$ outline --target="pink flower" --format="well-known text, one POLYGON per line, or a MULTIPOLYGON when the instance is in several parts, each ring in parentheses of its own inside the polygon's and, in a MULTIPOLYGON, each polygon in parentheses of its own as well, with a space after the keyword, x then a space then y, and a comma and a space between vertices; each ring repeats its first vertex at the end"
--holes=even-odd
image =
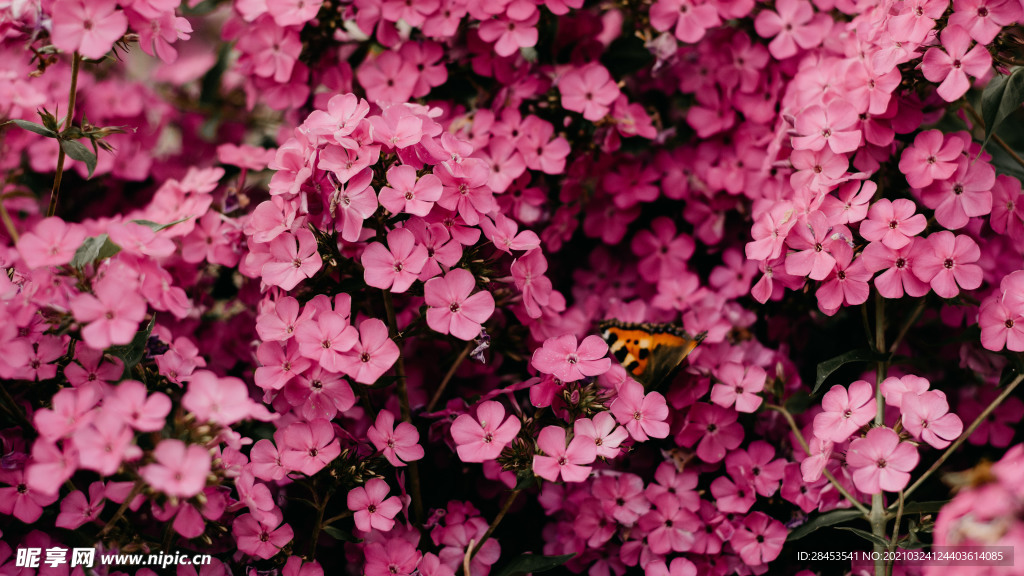
POLYGON ((417 550, 415 545, 402 538, 393 537, 383 542, 373 542, 366 545, 364 552, 366 563, 364 570, 365 576, 412 576, 423 557, 421 552, 417 550))
MULTIPOLYGON (((169 256, 177 250, 173 240, 164 236, 159 236, 150 227, 132 222, 112 223, 108 226, 107 231, 110 240, 119 246, 126 253, 162 258, 169 256)), ((205 256, 205 251, 199 259, 187 261, 194 262, 200 262, 205 256)), ((210 212, 214 217, 219 218, 217 212, 210 212)))
POLYGON ((387 289, 395 293, 405 292, 411 286, 426 263, 428 257, 426 248, 416 242, 413 233, 405 229, 396 229, 387 234, 387 246, 378 242, 370 243, 362 254, 361 261, 364 268, 364 276, 367 284, 376 288, 387 289))
POLYGON ((827 107, 815 105, 801 112, 796 119, 796 132, 801 135, 793 137, 792 141, 794 150, 820 150, 827 146, 835 153, 840 154, 855 151, 860 145, 863 133, 856 128, 858 124, 858 113, 848 102, 838 98, 831 100, 827 107))
POLYGON ((835 257, 830 253, 829 248, 832 243, 837 241, 833 232, 833 228, 829 223, 826 216, 820 211, 816 211, 808 215, 806 221, 796 226, 788 238, 787 242, 794 250, 786 254, 786 272, 796 276, 808 276, 813 280, 824 280, 833 269, 836 263, 835 257))
POLYGON ((913 145, 905 149, 900 160, 899 168, 906 176, 909 184, 915 188, 924 188, 936 180, 945 180, 951 177, 956 171, 964 146, 964 140, 958 137, 945 137, 941 131, 933 129, 924 131, 917 135, 913 145))
POLYGON ((675 438, 678 443, 688 447, 697 446, 697 456, 705 462, 712 463, 721 461, 728 451, 736 449, 741 443, 744 435, 743 428, 737 421, 738 413, 734 410, 727 409, 716 405, 699 402, 691 407, 686 423, 675 438))
POLYGON ((956 25, 949 25, 941 32, 941 41, 946 53, 936 47, 930 48, 923 57, 921 69, 925 77, 932 82, 942 82, 936 92, 947 102, 955 101, 965 94, 970 86, 967 76, 982 77, 992 68, 992 58, 985 46, 978 44, 969 50, 971 42, 970 34, 963 28, 956 25))
POLYGON ((506 445, 512 441, 519 433, 521 426, 520 420, 512 415, 506 420, 503 406, 497 401, 485 401, 478 406, 476 419, 465 413, 456 418, 451 427, 452 436, 456 443, 457 453, 463 462, 483 462, 497 458, 506 445))
POLYGON ((330 422, 321 418, 310 422, 295 422, 283 430, 283 446, 281 450, 281 459, 282 465, 289 469, 311 476, 321 470, 340 455, 341 450, 339 441, 335 436, 334 428, 330 422))
POLYGON ((11 471, 0 469, 0 481, 9 485, 0 488, 0 514, 14 517, 27 524, 31 524, 35 522, 42 516, 43 508, 52 504, 60 498, 59 490, 48 493, 39 489, 25 480, 25 472, 19 468, 11 471))
POLYGON ((738 527, 731 540, 732 545, 743 561, 749 566, 757 566, 767 564, 778 557, 785 542, 788 532, 783 524, 762 512, 754 512, 746 517, 738 527))
POLYGON ((873 204, 868 213, 868 219, 861 222, 859 232, 865 239, 873 242, 878 241, 895 251, 911 243, 910 237, 915 236, 924 230, 927 224, 926 219, 923 214, 915 214, 916 206, 912 201, 900 198, 893 201, 883 198, 873 204))
POLYGON ((566 430, 559 426, 550 425, 541 430, 538 436, 537 446, 545 455, 535 454, 533 461, 533 471, 540 477, 552 482, 558 481, 559 477, 566 482, 583 482, 589 476, 591 468, 588 464, 594 462, 596 455, 596 448, 591 439, 583 437, 575 437, 566 445, 566 430))
POLYGON ((598 456, 611 459, 617 457, 620 453, 620 444, 628 438, 629 434, 625 428, 617 426, 616 420, 610 412, 604 411, 597 414, 591 419, 583 418, 577 419, 574 423, 574 436, 578 436, 592 438, 595 444, 598 456))
POLYGON ((327 311, 320 313, 315 322, 309 321, 300 324, 295 331, 295 339, 298 343, 302 355, 316 362, 325 369, 332 372, 342 372, 346 362, 344 354, 352 349, 358 342, 359 334, 357 330, 349 324, 348 318, 334 311, 327 311))
POLYGON ((500 56, 507 57, 517 53, 522 48, 535 46, 539 35, 536 27, 540 14, 538 10, 533 10, 531 14, 524 19, 502 18, 489 19, 481 23, 479 30, 479 37, 486 42, 494 42, 494 52, 500 56))
POLYGON ((920 238, 912 238, 912 243, 898 250, 891 249, 879 242, 872 242, 864 249, 859 260, 864 262, 865 268, 872 273, 882 270, 886 270, 875 278, 874 283, 879 293, 886 298, 899 298, 906 294, 913 297, 919 297, 928 293, 929 287, 927 283, 922 281, 913 273, 914 263, 921 250, 918 245, 923 244, 927 251, 927 242, 920 238))
POLYGON ((903 489, 909 481, 911 472, 920 460, 914 445, 900 442, 899 436, 893 430, 883 427, 870 429, 865 437, 854 439, 851 443, 846 456, 847 465, 851 468, 854 483, 858 490, 867 494, 877 494, 883 491, 897 492, 903 489))
POLYGON ((773 57, 781 60, 796 55, 800 49, 809 49, 821 44, 828 31, 827 20, 814 19, 815 14, 813 6, 805 0, 780 0, 775 7, 776 13, 769 10, 760 11, 754 21, 756 33, 763 38, 774 37, 768 47, 773 57))
POLYGON ((767 375, 764 369, 758 366, 747 367, 733 362, 726 362, 719 366, 715 374, 717 381, 711 390, 711 401, 719 406, 728 407, 735 405, 737 412, 754 413, 764 400, 757 394, 763 390, 766 381, 767 375))
POLYGON ((981 267, 974 263, 980 259, 981 251, 976 242, 967 235, 955 235, 948 231, 939 231, 927 237, 927 248, 923 248, 917 258, 914 273, 922 282, 929 282, 935 293, 944 298, 951 298, 957 295, 960 289, 972 290, 977 288, 982 284, 983 276, 981 267))
POLYGON ((848 389, 840 385, 834 385, 822 399, 823 411, 815 416, 813 424, 815 437, 837 443, 845 441, 858 429, 874 419, 877 410, 873 385, 863 380, 859 380, 851 383, 848 389))
POLYGON ((924 393, 929 389, 930 384, 927 379, 914 375, 908 375, 901 377, 887 377, 881 384, 881 390, 885 399, 886 404, 899 408, 901 407, 903 398, 909 396, 914 396, 924 393))
POLYGON ((276 419, 277 415, 271 415, 264 405, 257 403, 250 399, 248 386, 238 378, 232 377, 219 378, 212 371, 200 370, 193 374, 186 393, 182 398, 182 406, 195 415, 198 420, 207 421, 226 426, 248 419, 255 419, 263 421, 270 421, 276 419))
POLYGON ((359 341, 346 353, 342 354, 338 360, 342 371, 358 383, 370 385, 374 383, 393 366, 400 354, 397 344, 390 338, 387 326, 379 319, 372 318, 361 321, 359 329, 359 341))
POLYGON ((419 438, 419 432, 413 425, 407 422, 401 422, 396 428, 394 425, 395 419, 393 414, 386 410, 381 410, 378 414, 374 425, 366 432, 367 436, 377 449, 382 451, 384 456, 393 466, 400 467, 405 466, 407 461, 414 461, 423 458, 425 450, 418 444, 419 438))
POLYGON ((156 462, 140 468, 140 474, 150 486, 170 496, 189 498, 200 493, 206 484, 207 477, 210 472, 212 459, 209 451, 201 446, 187 445, 182 441, 174 439, 165 439, 159 443, 153 453, 156 462))
POLYGON ((283 343, 272 341, 263 342, 257 350, 257 358, 261 366, 255 369, 254 380, 256 385, 265 390, 280 390, 295 376, 303 372, 312 365, 311 360, 300 355, 300 346, 295 339, 283 343))
POLYGON ((916 394, 903 394, 901 409, 903 426, 916 438, 923 440, 935 448, 942 449, 947 447, 963 433, 963 423, 957 415, 949 412, 949 407, 945 395, 940 391, 934 390, 916 394))
POLYGON ((392 518, 403 508, 400 499, 396 496, 386 497, 390 489, 384 480, 377 478, 372 478, 363 486, 356 487, 347 494, 347 506, 354 514, 353 518, 358 529, 367 532, 375 529, 384 532, 390 531, 394 526, 395 522, 392 518))
POLYGON ((74 530, 86 523, 94 521, 103 510, 105 502, 104 494, 106 489, 103 483, 98 481, 90 484, 88 497, 79 489, 67 495, 61 502, 61 511, 56 520, 55 526, 70 530, 74 530))
POLYGON ((110 275, 95 283, 93 290, 95 295, 86 293, 78 295, 71 300, 70 307, 76 320, 87 325, 82 328, 83 339, 91 348, 102 350, 114 345, 125 345, 131 342, 139 328, 139 324, 146 316, 147 306, 145 301, 132 286, 125 286, 123 282, 110 275))
POLYGON ((695 514, 682 506, 680 501, 675 494, 667 493, 657 497, 654 502, 654 508, 639 519, 639 527, 647 533, 647 540, 651 551, 657 554, 667 554, 671 552, 685 552, 691 550, 696 540, 694 535, 702 524, 695 514))
POLYGON ((291 290, 301 281, 307 278, 311 278, 322 266, 322 261, 317 251, 317 242, 311 231, 302 227, 293 234, 286 232, 273 239, 270 243, 270 260, 263 265, 261 272, 264 281, 268 284, 280 287, 284 290, 291 290))
POLYGON ((950 179, 933 183, 921 191, 921 200, 924 205, 935 210, 935 219, 943 226, 949 229, 958 229, 968 225, 970 218, 988 215, 992 209, 993 198, 991 191, 996 181, 995 169, 985 161, 974 161, 965 157, 961 157, 956 171, 950 179))
POLYGON ((953 4, 954 10, 953 14, 949 17, 948 26, 959 26, 964 28, 969 32, 971 37, 979 43, 985 45, 992 42, 1003 26, 1007 26, 1017 21, 1022 15, 1020 3, 1008 0, 955 0, 953 4))
POLYGON ((59 266, 70 263, 74 255, 86 238, 86 230, 77 224, 68 224, 57 217, 48 217, 36 224, 32 231, 22 235, 17 245, 18 250, 27 266, 32 269, 47 266, 59 266))
POLYGON ((127 32, 128 22, 124 12, 118 10, 115 0, 59 0, 52 5, 50 12, 53 20, 51 36, 54 45, 66 52, 79 52, 83 57, 94 60, 102 59, 118 40, 127 32))
POLYGON ((1015 312, 997 298, 993 298, 985 301, 981 306, 978 321, 981 332, 981 343, 986 349, 994 351, 1001 351, 1004 347, 1009 350, 1019 352, 1024 351, 1024 317, 1019 312, 1015 312))
POLYGON ((379 195, 380 204, 394 214, 403 212, 419 216, 426 216, 442 193, 442 185, 440 179, 434 174, 426 174, 418 178, 416 168, 406 165, 396 165, 388 170, 387 175, 389 186, 381 188, 379 195))
POLYGON ((530 364, 542 373, 551 374, 564 382, 571 382, 587 377, 597 376, 607 372, 611 365, 610 359, 606 357, 608 346, 599 336, 589 336, 577 347, 576 337, 570 334, 547 339, 540 349, 535 350, 530 364))
POLYGON ((236 518, 231 527, 239 550, 249 555, 265 559, 271 558, 277 554, 279 550, 291 541, 294 535, 292 528, 287 523, 276 528, 282 519, 280 513, 258 521, 252 514, 245 514, 236 518))
POLYGON ((664 32, 674 27, 674 34, 681 42, 694 43, 704 37, 707 29, 718 26, 721 22, 714 4, 698 4, 691 0, 659 0, 650 8, 650 16, 651 24, 656 30, 664 32))
POLYGON ((605 67, 596 63, 591 63, 579 68, 574 68, 563 76, 557 83, 562 96, 562 105, 567 110, 581 113, 586 120, 593 122, 600 120, 608 114, 611 106, 619 96, 620 92, 618 87, 605 67))
POLYGON ((450 334, 463 340, 471 340, 480 334, 481 326, 492 314, 495 306, 493 297, 486 289, 469 296, 477 285, 472 273, 465 269, 457 268, 450 271, 443 278, 437 277, 427 281, 424 287, 425 301, 428 306, 426 314, 428 326, 435 331, 444 334, 450 334))
POLYGON ((664 396, 657 392, 645 394, 643 386, 638 382, 632 379, 628 379, 619 387, 617 396, 610 406, 610 410, 620 424, 625 427, 631 436, 638 441, 646 441, 648 437, 661 438, 667 437, 670 430, 667 422, 669 411, 664 396))

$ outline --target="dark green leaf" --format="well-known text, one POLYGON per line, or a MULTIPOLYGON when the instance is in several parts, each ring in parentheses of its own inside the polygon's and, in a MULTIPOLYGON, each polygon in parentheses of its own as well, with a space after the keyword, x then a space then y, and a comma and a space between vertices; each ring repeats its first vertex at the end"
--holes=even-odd
POLYGON ((339 541, 346 542, 351 542, 355 543, 362 542, 362 539, 356 538, 349 532, 333 526, 327 526, 322 528, 322 531, 339 541))
POLYGON ((938 513, 942 507, 949 503, 949 500, 944 500, 942 501, 908 502, 904 506, 904 514, 915 514, 938 513))
POLYGON ((830 375, 844 365, 853 362, 868 362, 876 359, 875 353, 867 349, 858 349, 850 351, 818 364, 817 369, 816 382, 812 391, 812 395, 816 394, 827 378, 830 375))
POLYGON ((84 145, 74 140, 60 140, 61 147, 67 155, 74 159, 85 163, 88 170, 88 178, 91 178, 97 163, 97 156, 84 145))
POLYGON ((152 221, 139 219, 131 220, 131 222, 149 227, 152 231, 157 232, 169 228, 177 224, 182 223, 192 218, 193 217, 189 216, 167 224, 160 224, 152 221))
POLYGON ((798 392, 785 401, 785 407, 787 411, 794 415, 801 414, 811 407, 812 405, 817 403, 812 400, 811 396, 803 392, 798 392))
POLYGON ((574 556, 574 554, 570 554, 558 556, 546 556, 527 554, 523 554, 500 568, 496 571, 492 572, 492 576, 516 576, 524 574, 541 572, 555 568, 562 565, 574 556))
POLYGON ((87 238, 77 250, 71 261, 71 265, 80 270, 97 259, 104 243, 109 241, 106 233, 101 235, 87 238))
POLYGON ((858 529, 857 528, 842 526, 844 527, 835 527, 835 529, 840 530, 848 531, 870 542, 887 548, 889 543, 886 539, 882 538, 864 530, 858 529))
POLYGON ((531 487, 537 483, 537 479, 531 468, 526 470, 521 470, 516 473, 517 479, 517 483, 514 490, 523 490, 531 487))
POLYGON ((863 516, 858 510, 842 509, 838 509, 820 514, 792 530, 787 537, 787 541, 793 541, 798 540, 806 536, 823 527, 831 526, 863 516))
POLYGON ((987 144, 999 125, 1024 103, 1024 68, 1018 67, 1008 76, 999 76, 993 79, 984 90, 981 103, 982 108, 981 112, 985 127, 986 135, 983 147, 987 144))
POLYGON ((155 313, 149 323, 142 329, 138 331, 131 342, 127 345, 111 346, 107 352, 123 360, 126 375, 142 360, 146 352, 147 344, 151 333, 155 323, 155 313))
POLYGON ((58 134, 42 125, 29 121, 18 119, 12 119, 10 122, 26 130, 50 138, 57 138, 58 134))

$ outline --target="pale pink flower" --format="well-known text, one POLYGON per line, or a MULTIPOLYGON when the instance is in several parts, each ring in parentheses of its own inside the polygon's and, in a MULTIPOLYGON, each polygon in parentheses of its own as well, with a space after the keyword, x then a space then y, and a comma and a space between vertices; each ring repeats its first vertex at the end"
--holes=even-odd
POLYGON ((495 304, 493 297, 486 289, 471 295, 477 285, 473 273, 461 268, 450 270, 444 277, 436 277, 427 281, 424 287, 424 298, 428 308, 426 313, 427 323, 430 328, 442 334, 450 334, 462 340, 472 340, 480 334, 481 326, 493 313, 495 304))
POLYGON ((846 461, 852 472, 854 483, 858 490, 867 494, 877 494, 883 491, 898 492, 906 486, 910 479, 910 473, 916 466, 920 457, 912 444, 900 441, 899 435, 889 428, 879 427, 870 429, 865 437, 854 439, 847 450, 846 461))
POLYGON ((366 532, 373 530, 388 532, 394 527, 395 522, 393 518, 403 508, 400 499, 396 496, 387 497, 389 490, 387 483, 379 478, 372 478, 363 486, 359 486, 351 490, 347 496, 347 505, 350 511, 355 512, 353 517, 356 527, 360 530, 366 532))
POLYGON ((578 347, 576 337, 570 333, 561 336, 547 339, 541 348, 535 350, 530 364, 542 373, 551 374, 564 382, 571 382, 587 377, 597 376, 607 372, 611 365, 610 359, 606 357, 608 346, 599 336, 588 336, 578 347))
POLYGON ((48 217, 36 224, 32 231, 22 235, 17 245, 18 250, 27 266, 31 268, 38 268, 46 266, 57 266, 68 264, 86 238, 86 230, 79 225, 66 223, 58 217, 48 217))
POLYGON ((357 382, 368 385, 373 384, 386 372, 392 367, 400 355, 399 346, 390 338, 387 326, 379 319, 371 318, 361 321, 359 328, 359 339, 348 352, 341 355, 338 360, 341 371, 357 382))
POLYGON ((201 446, 187 445, 182 441, 174 439, 165 439, 159 443, 153 453, 156 462, 145 466, 140 469, 141 476, 151 487, 168 495, 183 498, 189 498, 201 492, 206 484, 207 476, 210 472, 212 459, 209 451, 201 446))
POLYGON ((483 462, 497 458, 506 445, 512 441, 519 433, 521 426, 519 419, 513 415, 506 419, 504 407, 497 401, 487 401, 478 405, 476 419, 468 414, 463 414, 456 418, 451 427, 451 433, 456 445, 457 452, 462 462, 483 462))
POLYGON ((863 379, 851 383, 848 389, 840 385, 835 385, 821 398, 824 411, 815 416, 813 425, 815 436, 821 439, 838 443, 847 439, 857 430, 872 420, 876 414, 876 402, 874 396, 874 387, 863 379))
POLYGON ((382 410, 378 414, 375 424, 366 432, 367 436, 376 448, 381 451, 385 457, 393 466, 402 467, 409 461, 420 460, 424 455, 424 450, 419 444, 419 432, 413 425, 407 422, 400 422, 396 428, 394 425, 395 419, 393 414, 387 410, 382 410))
POLYGON ((587 465, 595 461, 596 455, 596 448, 591 438, 581 437, 575 437, 566 445, 566 432, 563 427, 551 425, 541 430, 538 436, 537 445, 539 449, 545 455, 535 454, 533 461, 533 471, 540 477, 553 482, 560 478, 566 482, 583 482, 590 475, 591 467, 587 465))
POLYGON ((619 386, 617 395, 610 405, 610 410, 617 420, 636 441, 646 441, 649 437, 660 438, 667 438, 670 428, 666 421, 669 416, 669 410, 664 396, 657 392, 644 393, 644 388, 640 383, 632 379, 628 379, 619 386))
POLYGON ((417 243, 412 232, 405 229, 397 229, 387 233, 387 246, 378 242, 372 242, 366 248, 361 257, 365 280, 368 285, 396 293, 405 292, 416 280, 427 261, 428 255, 425 247, 417 243))

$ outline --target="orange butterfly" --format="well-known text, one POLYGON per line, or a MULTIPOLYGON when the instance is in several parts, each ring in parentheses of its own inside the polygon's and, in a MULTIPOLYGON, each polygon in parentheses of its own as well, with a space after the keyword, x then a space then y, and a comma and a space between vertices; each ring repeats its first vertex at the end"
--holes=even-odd
POLYGON ((635 379, 643 384, 648 389, 656 389, 674 375, 685 359, 706 336, 706 331, 694 336, 689 335, 680 327, 673 324, 627 323, 616 320, 607 320, 600 323, 601 335, 608 344, 611 353, 635 379))

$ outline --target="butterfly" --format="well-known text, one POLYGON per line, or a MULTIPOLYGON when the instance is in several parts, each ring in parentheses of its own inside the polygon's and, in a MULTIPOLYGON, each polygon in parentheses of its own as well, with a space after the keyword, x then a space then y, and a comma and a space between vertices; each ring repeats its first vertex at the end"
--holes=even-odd
POLYGON ((599 324, 602 337, 608 344, 611 353, 636 380, 640 382, 648 389, 655 389, 672 377, 684 360, 706 336, 706 331, 692 337, 680 327, 673 324, 627 323, 616 320, 606 320, 599 324))

